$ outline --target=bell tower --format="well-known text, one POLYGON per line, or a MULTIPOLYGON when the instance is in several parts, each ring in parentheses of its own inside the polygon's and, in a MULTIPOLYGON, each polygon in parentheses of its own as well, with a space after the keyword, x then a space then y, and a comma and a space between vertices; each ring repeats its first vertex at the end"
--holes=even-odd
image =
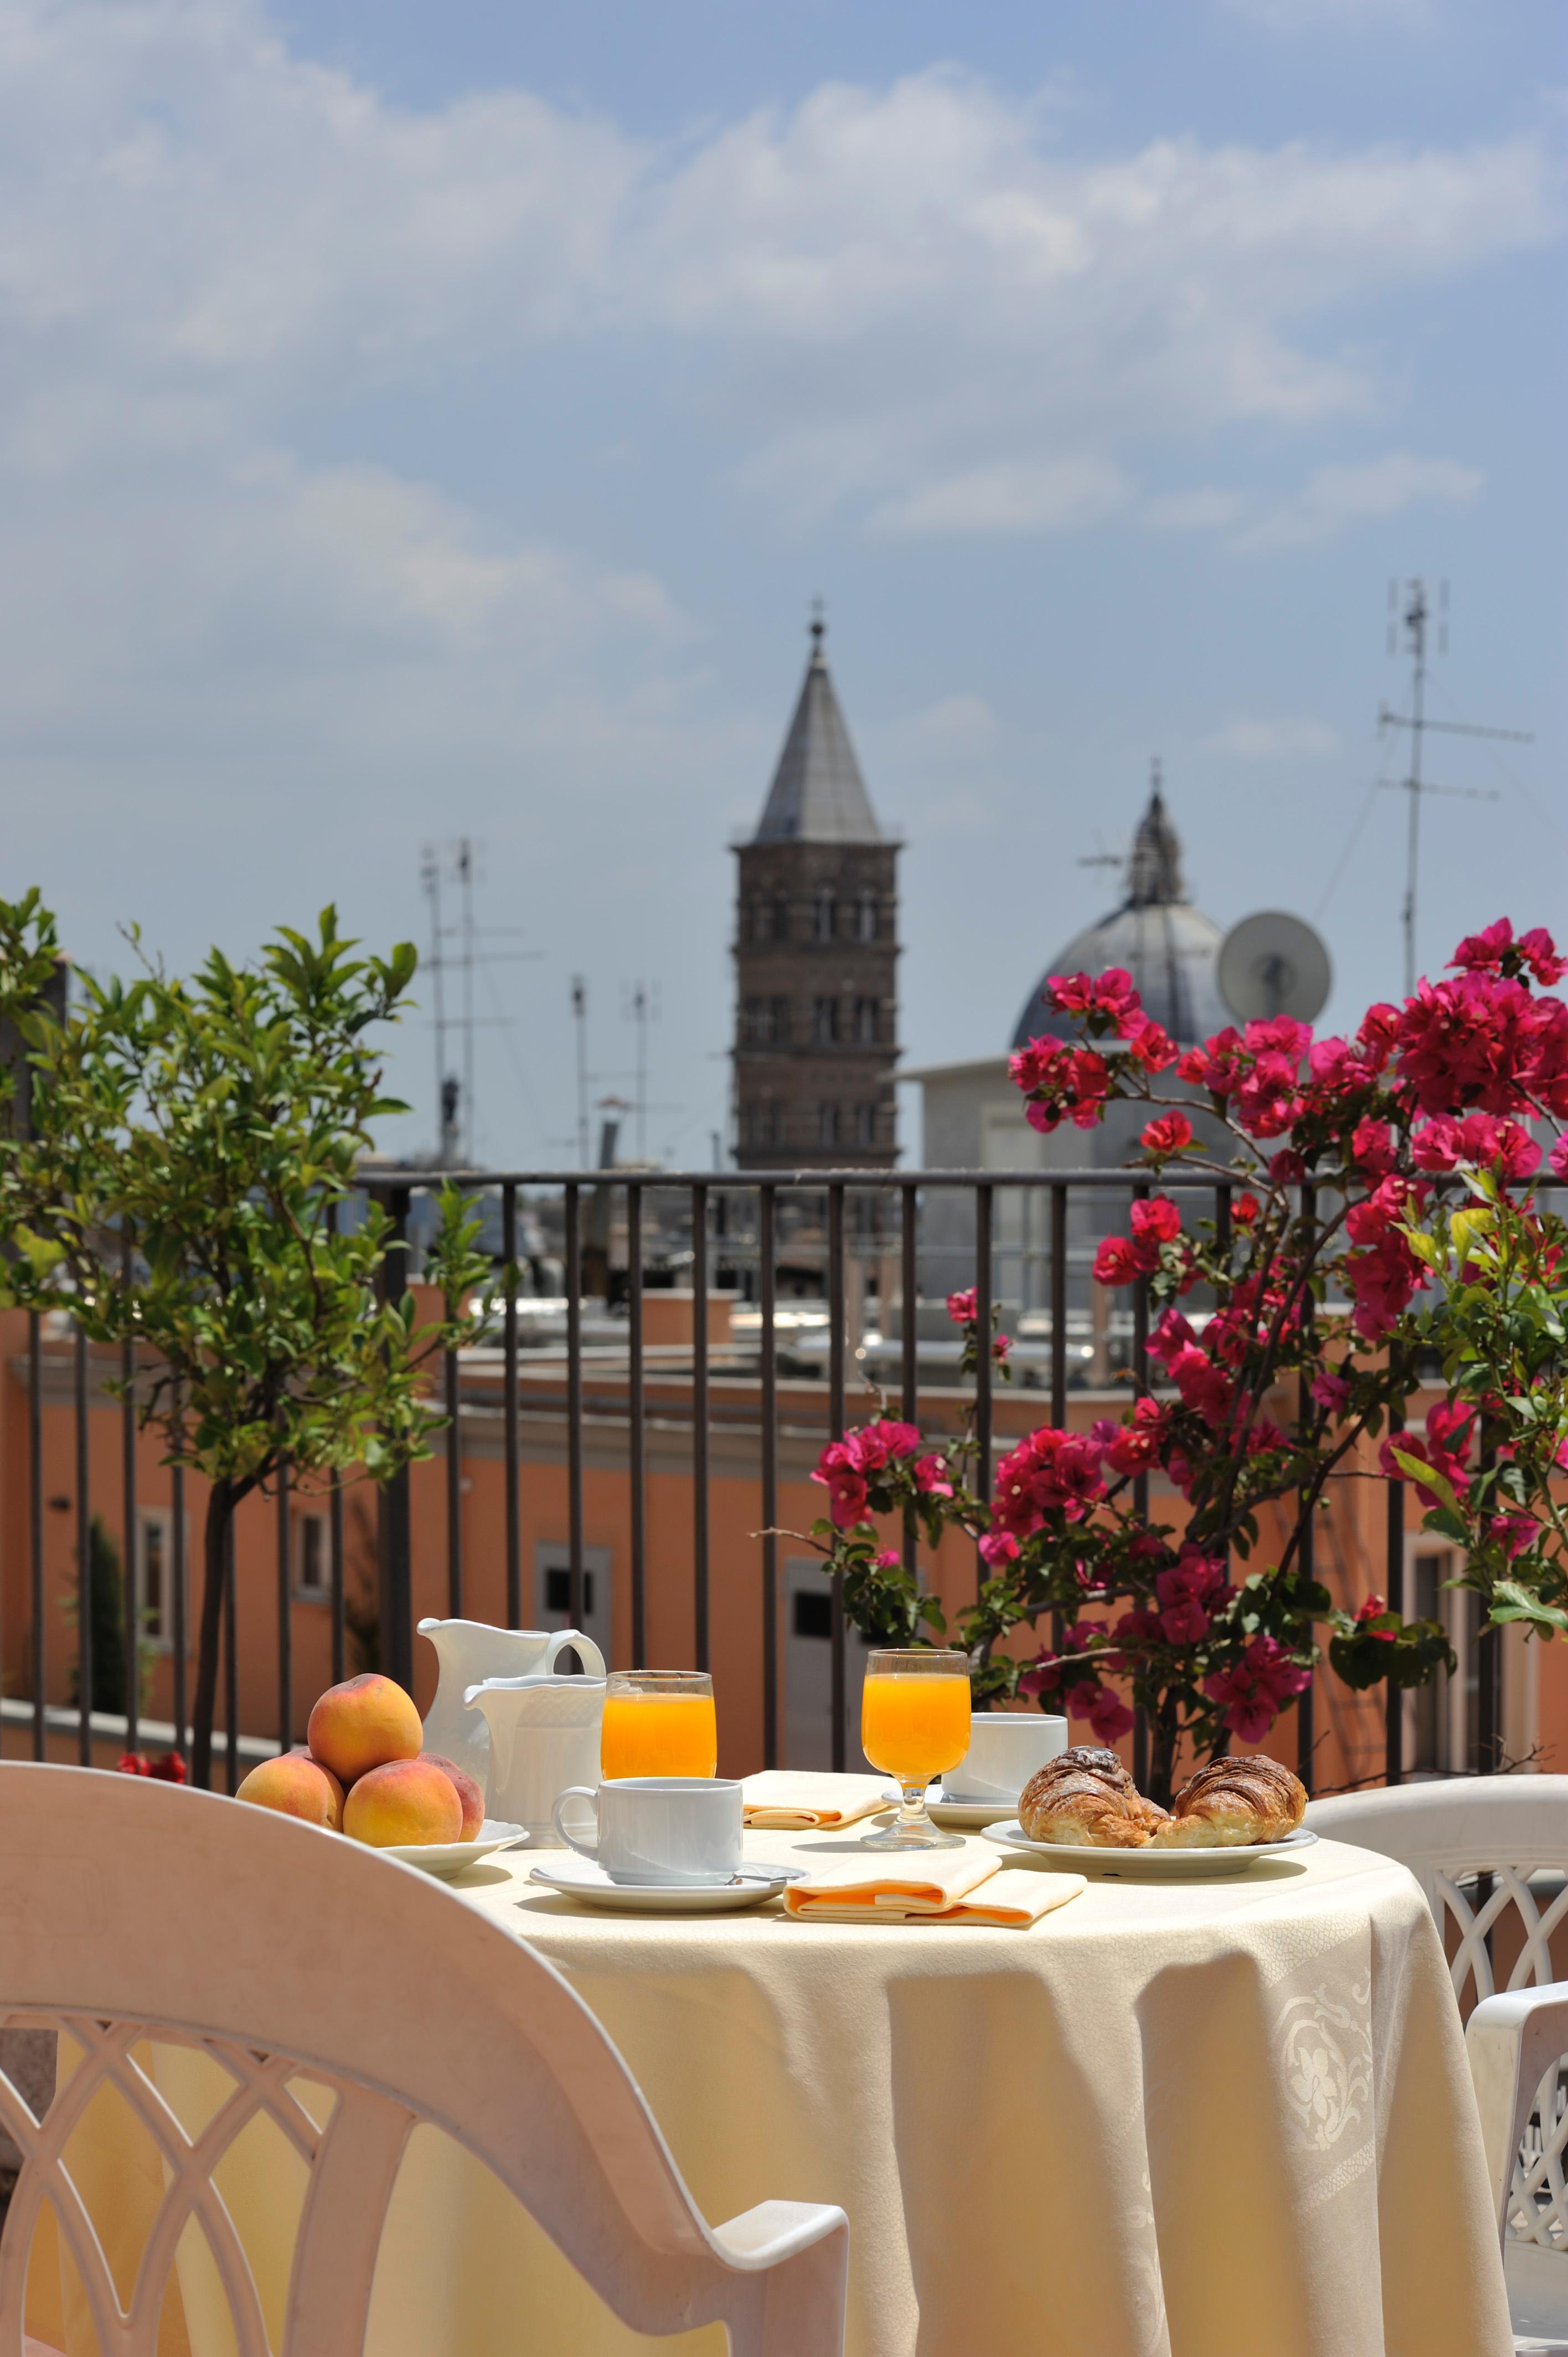
POLYGON ((895 1077, 897 1059, 897 843, 884 836, 873 811, 822 651, 825 628, 819 612, 811 624, 811 649, 803 683, 757 833, 739 846, 736 932, 736 1015, 734 1053, 736 1161, 753 1168, 887 1168, 897 1160, 895 1077))

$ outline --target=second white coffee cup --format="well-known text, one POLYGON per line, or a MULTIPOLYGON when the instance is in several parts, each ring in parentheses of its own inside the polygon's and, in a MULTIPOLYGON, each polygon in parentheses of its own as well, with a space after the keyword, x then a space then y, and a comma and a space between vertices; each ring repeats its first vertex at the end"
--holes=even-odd
POLYGON ((942 1778, 943 1794, 956 1803, 1015 1803, 1036 1770, 1069 1747, 1069 1726, 1065 1717, 1031 1712, 974 1713, 972 1717, 970 1748, 964 1759, 942 1778))
POLYGON ((553 1812, 554 1829, 571 1848, 599 1864, 614 1881, 642 1885, 710 1885, 732 1879, 742 1865, 743 1793, 737 1780, 649 1777, 608 1780, 595 1787, 572 1787, 558 1795, 553 1812), (580 1822, 579 1802, 590 1805, 596 1820, 596 1839, 590 1843, 570 1830, 563 1816, 569 1807, 580 1822))

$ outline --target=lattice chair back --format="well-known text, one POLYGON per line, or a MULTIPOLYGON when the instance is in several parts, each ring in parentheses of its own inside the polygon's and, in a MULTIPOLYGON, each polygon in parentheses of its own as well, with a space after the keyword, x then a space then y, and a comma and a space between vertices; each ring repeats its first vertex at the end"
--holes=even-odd
POLYGON ((24 2156, 0 2249, 0 2357, 20 2357, 28 2257, 45 2199, 80 2280, 102 2357, 155 2357, 166 2287, 181 2236, 194 2221, 228 2303, 238 2357, 351 2357, 362 2348, 382 2222, 410 2131, 429 2121, 493 2171, 624 2323, 651 2336, 724 2320, 737 2357, 841 2357, 848 2233, 842 2210, 769 2201, 714 2229, 705 2224, 618 2050, 561 1975, 534 1952, 421 1873, 294 1820, 209 1794, 82 1769, 0 1762, 0 2027, 53 2027, 81 2055, 40 2118, 0 2073, 0 2117, 24 2156), (112 2087, 156 2147, 164 2191, 127 2291, 107 2259, 66 2147, 103 2088, 112 2087), (275 2352, 242 2238, 213 2174, 246 2125, 263 2115, 284 2135, 307 2171, 275 2352), (155 2056, 174 2050, 233 2086, 207 2119, 188 2128, 159 2088, 155 2056))
POLYGON ((1510 1990, 1553 1980, 1551 1936, 1568 1915, 1568 1776, 1500 1776, 1439 1780, 1328 1798, 1309 1804, 1305 1822, 1320 1835, 1380 1852, 1406 1864, 1423 1886, 1441 1937, 1448 1921, 1458 1935, 1451 1966, 1455 1992, 1463 2003, 1469 1982, 1477 2000, 1496 1993, 1498 1960, 1510 1959, 1501 1986, 1510 1990))

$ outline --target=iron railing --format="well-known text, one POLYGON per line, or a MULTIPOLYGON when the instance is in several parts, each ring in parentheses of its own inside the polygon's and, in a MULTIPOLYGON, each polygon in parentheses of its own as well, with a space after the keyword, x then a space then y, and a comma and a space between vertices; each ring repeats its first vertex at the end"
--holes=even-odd
MULTIPOLYGON (((754 1318, 759 1435, 762 1738, 767 1764, 778 1763, 780 1747, 779 1495, 781 1245, 820 1265, 822 1436, 836 1438, 847 1422, 852 1334, 847 1278, 855 1261, 893 1281, 876 1295, 883 1357, 893 1361, 899 1415, 919 1420, 922 1303, 972 1282, 981 1335, 1004 1298, 1036 1333, 1032 1371, 1051 1423, 1065 1423, 1086 1321, 1091 1241, 1153 1183, 1129 1171, 616 1171, 374 1173, 365 1189, 386 1206, 394 1233, 386 1282, 398 1289, 418 1257, 409 1236, 415 1200, 450 1180, 498 1201, 499 1262, 518 1265, 520 1205, 535 1220, 542 1204, 562 1238, 569 1622, 585 1625, 585 1376, 594 1364, 584 1334, 585 1203, 623 1212, 624 1350, 632 1657, 646 1659, 648 1623, 648 1229, 658 1227, 656 1283, 676 1265, 693 1293, 689 1364, 692 1503, 691 1603, 697 1667, 709 1668, 712 1631, 710 1494, 714 1363, 706 1308, 719 1273, 740 1279, 754 1318), (959 1238, 922 1242, 921 1213, 957 1201, 959 1238)), ((31 1724, 37 1757, 62 1713, 48 1702, 40 1318, 28 1318, 27 1432, 31 1724)), ((525 1297, 508 1286, 499 1316, 504 1587, 509 1624, 522 1626, 521 1386, 525 1297)), ((382 1667, 412 1686, 414 1635, 410 1472, 404 1468, 378 1491, 382 1667)), ((77 1740, 82 1761, 92 1760, 89 1350, 80 1329, 74 1334, 77 1740)), ((140 1604, 134 1355, 123 1361, 121 1518, 127 1642, 126 1746, 138 1748, 140 1604)), ((447 1353, 439 1386, 453 1438, 446 1452, 446 1604, 451 1617, 465 1614, 461 1360, 447 1353)), ((188 1620, 183 1475, 174 1467, 168 1592, 175 1746, 188 1749, 188 1620)), ((294 1740, 289 1482, 275 1490, 277 1744, 294 1740)), ((335 1681, 346 1674, 344 1492, 338 1487, 328 1493, 331 1669, 335 1681)), ((1102 1327, 1098 1374, 1120 1356, 1134 1385, 1148 1385, 1148 1296, 1140 1281, 1121 1336, 1102 1327)), ((222 1660, 230 1790, 239 1776, 238 1675, 233 1558, 231 1551, 222 1660)), ((974 1384, 975 1483, 989 1495, 995 1438, 993 1360, 983 1349, 974 1384)), ((846 1633, 843 1595, 835 1580, 831 1604, 832 1762, 845 1758, 846 1633)), ((1501 1726, 1500 1652, 1495 1641, 1480 1644, 1479 1759, 1496 1760, 1501 1726)), ((1392 1605, 1405 1598, 1404 1485, 1387 1483, 1384 1587, 1392 1605)), ((1161 1191, 1206 1195, 1220 1239, 1229 1232, 1232 1183, 1164 1173, 1161 1191)), ((1297 1701, 1297 1760, 1310 1790, 1316 1743, 1312 1687, 1297 1701)), ((1404 1770, 1402 1709, 1387 1710, 1386 1777, 1397 1782, 1404 1770)), ((1298 1542, 1304 1570, 1313 1570, 1311 1517, 1303 1513, 1298 1542)), ((1138 1727, 1135 1770, 1146 1767, 1146 1728, 1138 1727)), ((1137 1510, 1147 1510, 1147 1475, 1134 1485, 1137 1510)))

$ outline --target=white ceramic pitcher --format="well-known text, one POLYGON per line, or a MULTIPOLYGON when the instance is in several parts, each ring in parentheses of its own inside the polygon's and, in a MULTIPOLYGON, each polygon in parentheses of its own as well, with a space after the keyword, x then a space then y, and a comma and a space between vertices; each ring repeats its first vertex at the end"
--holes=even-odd
MULTIPOLYGON (((490 1737, 486 1813, 498 1819, 523 1825, 534 1848, 560 1848, 564 1845, 553 1822, 556 1798, 573 1786, 597 1786, 600 1780, 600 1738, 606 1690, 605 1676, 538 1675, 487 1680, 467 1690, 466 1700, 483 1714, 490 1737)), ((599 1658, 588 1640, 578 1639, 579 1646, 599 1658)))
POLYGON ((467 1690, 488 1680, 553 1674, 560 1654, 569 1647, 576 1652, 585 1672, 602 1680, 606 1666, 596 1644, 581 1631, 516 1631, 457 1619, 426 1619, 417 1622, 418 1631, 435 1648, 439 1666, 438 1688, 424 1723, 423 1749, 447 1757, 474 1777, 487 1795, 488 1813, 498 1814, 489 1786, 490 1734, 483 1716, 466 1706, 467 1690))

